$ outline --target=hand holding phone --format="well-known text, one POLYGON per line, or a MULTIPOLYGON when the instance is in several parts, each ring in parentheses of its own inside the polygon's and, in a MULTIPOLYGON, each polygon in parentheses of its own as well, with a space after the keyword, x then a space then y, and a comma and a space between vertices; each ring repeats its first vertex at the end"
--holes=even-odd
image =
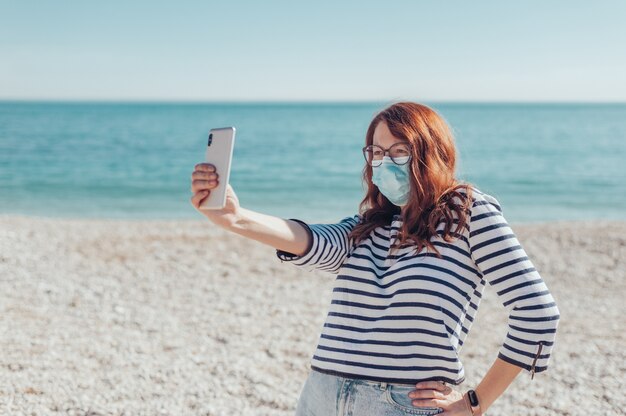
POLYGON ((204 210, 223 209, 226 203, 226 191, 229 181, 236 131, 235 127, 212 128, 209 133, 205 159, 207 163, 213 165, 222 178, 217 184, 216 188, 212 189, 208 197, 201 201, 199 208, 204 210))
POLYGON ((240 208, 238 199, 232 187, 224 177, 228 177, 229 169, 231 164, 234 141, 234 127, 231 134, 227 132, 219 132, 216 136, 216 131, 221 129, 212 129, 210 133, 206 156, 208 161, 196 164, 191 177, 192 205, 202 214, 220 226, 226 227, 236 219, 240 208), (216 199, 211 199, 218 189, 223 189, 223 194, 217 194, 216 199), (221 171, 220 166, 226 170, 226 175, 221 171), (216 144, 216 139, 221 141, 216 144), (207 206, 211 208, 202 208, 207 206))
POLYGON ((200 163, 195 166, 195 169, 192 174, 192 193, 194 194, 191 198, 192 205, 203 215, 221 227, 227 228, 236 221, 240 213, 240 206, 239 201, 231 185, 226 185, 226 202, 224 208, 206 210, 199 207, 202 203, 219 184, 219 175, 212 164, 200 163))

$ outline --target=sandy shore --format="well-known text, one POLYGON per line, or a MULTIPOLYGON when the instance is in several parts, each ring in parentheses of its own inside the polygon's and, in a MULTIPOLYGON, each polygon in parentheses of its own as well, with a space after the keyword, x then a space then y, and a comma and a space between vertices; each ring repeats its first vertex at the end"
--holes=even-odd
MULTIPOLYGON (((0 414, 140 415, 292 415, 324 320, 334 275, 303 271, 278 259, 273 248, 222 230, 205 221, 169 221, 71 220, 0 215, 0 414)), ((523 371, 487 414, 491 415, 615 415, 626 409, 626 332, 624 328, 626 281, 626 222, 566 222, 541 225, 511 225, 556 299, 562 314, 550 368, 532 379, 523 371)), ((478 383, 495 358, 506 331, 506 314, 491 287, 487 287, 476 321, 461 353, 468 379, 459 387, 464 390, 478 383)))

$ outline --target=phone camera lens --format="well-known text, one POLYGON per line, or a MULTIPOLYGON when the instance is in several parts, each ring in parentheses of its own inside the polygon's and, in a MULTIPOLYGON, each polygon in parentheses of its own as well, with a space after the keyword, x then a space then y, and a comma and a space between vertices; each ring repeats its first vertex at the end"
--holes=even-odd
POLYGON ((208 145, 211 145, 212 141, 212 134, 209 134, 208 141, 208 145))

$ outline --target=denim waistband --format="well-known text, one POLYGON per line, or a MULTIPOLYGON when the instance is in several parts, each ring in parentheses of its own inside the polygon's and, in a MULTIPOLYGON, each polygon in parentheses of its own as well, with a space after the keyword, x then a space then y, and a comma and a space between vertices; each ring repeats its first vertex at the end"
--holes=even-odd
MULTIPOLYGON (((315 368, 311 368, 311 371, 316 371, 323 374, 332 376, 337 378, 343 381, 348 380, 355 384, 364 384, 379 387, 384 390, 388 386, 414 386, 418 382, 412 383, 400 383, 381 381, 372 380, 359 378, 351 378, 340 375, 330 371, 322 370, 315 368)), ((444 381, 439 381, 445 385, 449 384, 444 381)))

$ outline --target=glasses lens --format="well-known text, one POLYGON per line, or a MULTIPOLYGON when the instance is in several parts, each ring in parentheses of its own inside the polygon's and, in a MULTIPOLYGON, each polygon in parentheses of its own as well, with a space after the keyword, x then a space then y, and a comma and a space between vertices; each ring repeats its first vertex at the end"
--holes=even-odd
POLYGON ((392 146, 389 150, 390 155, 392 159, 395 163, 402 164, 407 162, 410 155, 410 150, 408 146, 403 144, 397 144, 392 146))
MULTIPOLYGON (((391 146, 388 153, 394 163, 401 165, 407 163, 410 158, 410 147, 402 143, 398 143, 391 146)), ((380 146, 374 145, 368 145, 363 151, 367 163, 373 166, 377 166, 381 164, 384 156, 385 156, 385 151, 380 146)))
POLYGON ((381 163, 384 154, 383 149, 377 146, 371 145, 364 148, 364 155, 366 160, 368 164, 375 166, 381 163))

